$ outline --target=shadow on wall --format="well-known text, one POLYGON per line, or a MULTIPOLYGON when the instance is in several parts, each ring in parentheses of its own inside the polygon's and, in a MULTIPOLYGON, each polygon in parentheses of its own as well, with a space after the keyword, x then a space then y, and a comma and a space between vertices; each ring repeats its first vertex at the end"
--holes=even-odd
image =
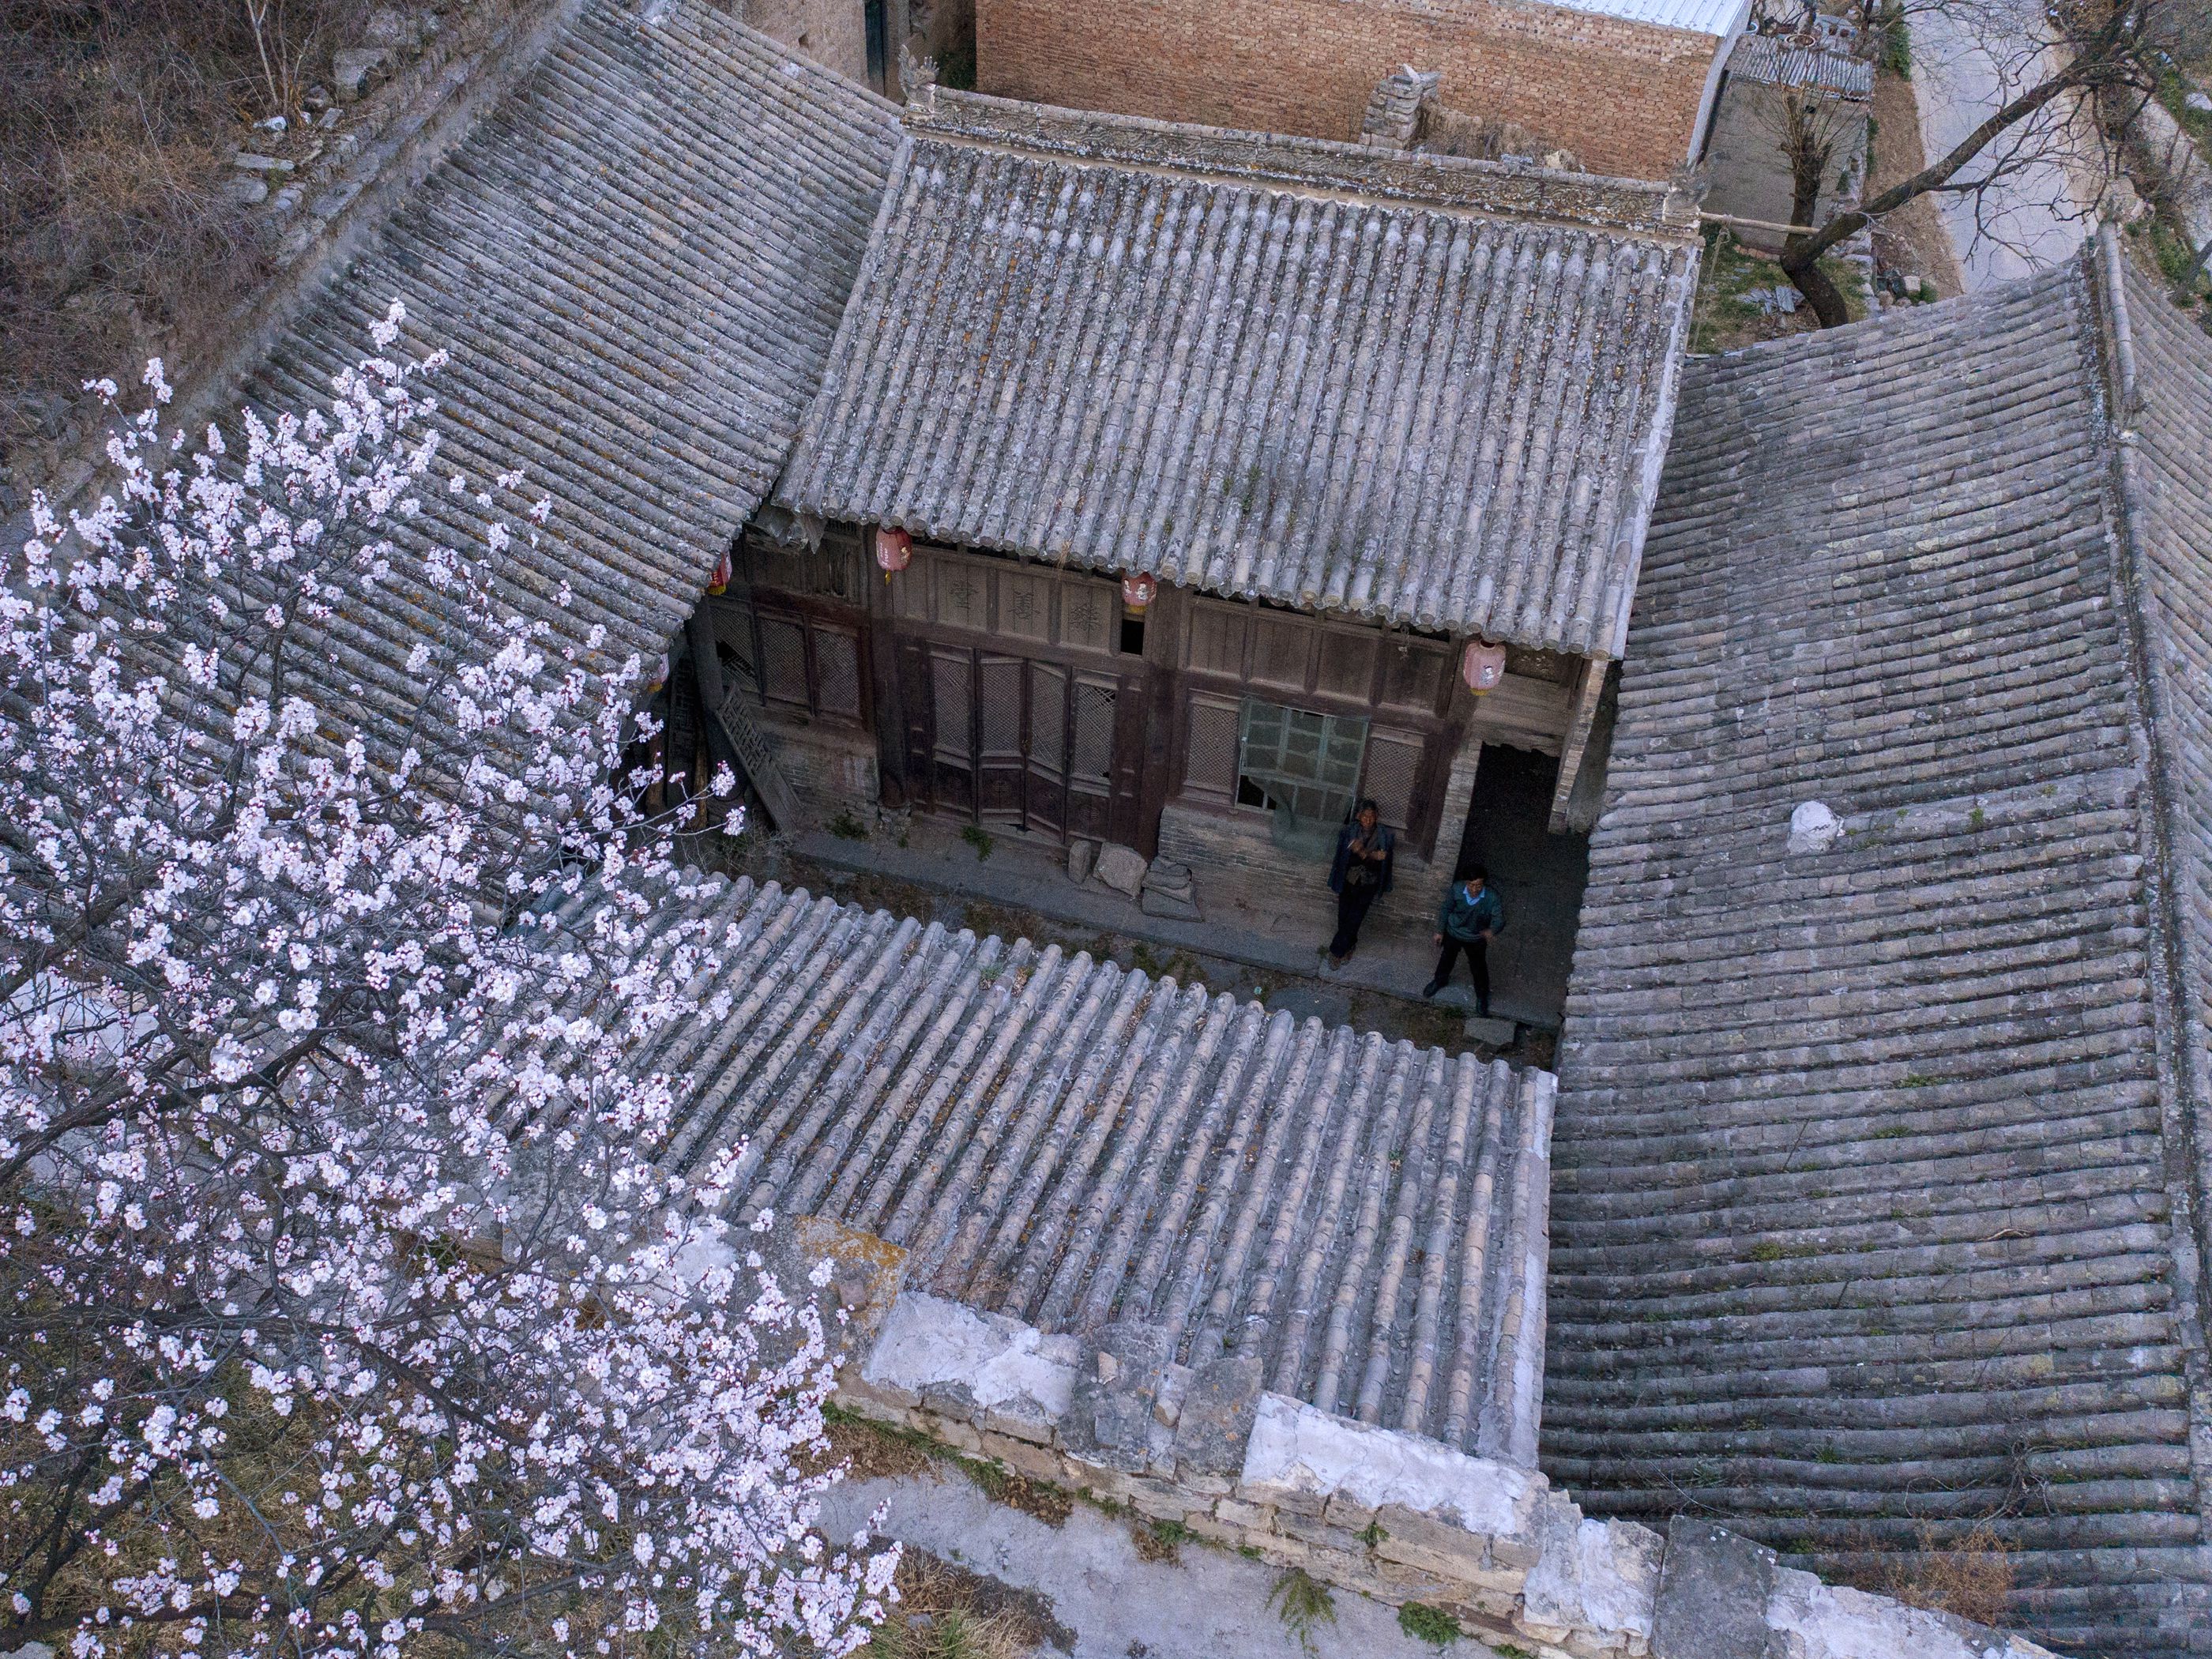
POLYGON ((1492 980, 1500 987, 1511 986, 1556 1029, 1562 1018, 1583 896, 1588 878, 1589 840, 1587 834, 1552 834, 1547 827, 1559 762, 1542 753, 1487 744, 1482 752, 1455 870, 1455 878, 1478 865, 1485 866, 1507 911, 1507 927, 1492 948, 1492 980))

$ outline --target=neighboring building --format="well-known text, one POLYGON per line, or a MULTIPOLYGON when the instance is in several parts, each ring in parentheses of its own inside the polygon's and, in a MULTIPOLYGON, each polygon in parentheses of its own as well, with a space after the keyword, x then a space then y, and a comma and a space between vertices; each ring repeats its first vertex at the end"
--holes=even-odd
POLYGON ((1065 112, 943 92, 907 111, 907 142, 828 370, 775 499, 813 538, 781 549, 755 532, 714 626, 771 723, 781 765, 823 812, 882 798, 1041 836, 1116 842, 1193 867, 1199 901, 1289 882, 1311 886, 1356 796, 1372 793, 1401 836, 1394 911, 1425 912, 1455 853, 1483 744, 1504 743, 1561 757, 1552 817, 1563 823, 1608 665, 1619 655, 1668 423, 1698 255, 1692 204, 1667 187, 1065 112), (1505 651, 1503 683, 1479 699, 1462 684, 1462 648, 1485 641, 1505 651), (913 564, 884 580, 871 556, 879 530, 912 535, 913 564))
POLYGON ((1401 64, 1440 72, 1442 104, 1479 120, 1514 125, 1602 173, 1662 180, 1695 159, 1702 146, 1728 46, 1742 26, 1751 0, 975 0, 978 88, 987 94, 1164 119, 1348 141, 1357 136, 1371 89, 1401 64))
POLYGON ((2206 1374, 2207 986, 2212 982, 2212 341, 2106 244, 2096 256, 1963 301, 1692 362, 1640 590, 1561 1046, 1545 1468, 1600 1511, 1656 1518, 1689 1509, 1860 1577, 1915 1574, 1915 1552, 1957 1547, 1981 1525, 2016 1553, 2013 1620, 2063 1651, 2130 1656, 2212 1654, 2212 1399, 2206 1374))
MULTIPOLYGON (((441 468, 461 468, 480 486, 513 469, 554 503, 543 536, 514 538, 498 564, 499 593, 590 665, 613 666, 633 651, 651 663, 685 622, 718 559, 770 487, 820 373, 897 142, 892 106, 699 3, 636 9, 599 0, 554 41, 542 60, 401 206, 333 283, 279 333, 244 395, 295 410, 328 395, 331 377, 370 351, 369 329, 395 298, 407 305, 406 346, 451 352, 440 381, 441 468)), ((334 703, 358 705, 368 740, 402 743, 422 690, 406 659, 438 617, 421 606, 423 555, 435 542, 478 550, 494 512, 443 489, 426 491, 421 520, 391 526, 396 571, 383 606, 336 619, 319 656, 301 655, 293 672, 321 677, 334 703)))
POLYGON ((1836 20, 1820 19, 1828 27, 1813 31, 1747 33, 1729 53, 1703 162, 1711 184, 1704 208, 1735 222, 1729 227, 1740 241, 1768 252, 1780 252, 1791 223, 1816 225, 1856 201, 1864 184, 1875 66, 1854 50, 1855 37, 1836 20), (1796 202, 1796 162, 1801 155, 1818 179, 1817 191, 1802 214, 1796 202), (1808 157, 1825 152, 1826 165, 1814 167, 1808 157))

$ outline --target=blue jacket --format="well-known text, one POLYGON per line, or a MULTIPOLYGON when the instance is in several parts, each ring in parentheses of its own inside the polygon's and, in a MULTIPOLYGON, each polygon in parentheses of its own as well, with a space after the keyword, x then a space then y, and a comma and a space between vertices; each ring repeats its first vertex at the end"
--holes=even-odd
POLYGON ((1449 886, 1437 913, 1437 929, 1449 939, 1468 942, 1476 939, 1486 929, 1493 934, 1503 931, 1504 924, 1504 909, 1494 889, 1486 884, 1482 893, 1469 900, 1464 882, 1455 881, 1449 886))
MULTIPOLYGON (((1346 884, 1346 878, 1351 861, 1351 844, 1359 833, 1357 819, 1343 827, 1339 835, 1328 884, 1332 892, 1342 893, 1346 884)), ((1378 873, 1380 879, 1376 890, 1378 895, 1391 890, 1395 857, 1395 835, 1388 827, 1378 823, 1373 836, 1370 850, 1379 850, 1383 854, 1378 873)))

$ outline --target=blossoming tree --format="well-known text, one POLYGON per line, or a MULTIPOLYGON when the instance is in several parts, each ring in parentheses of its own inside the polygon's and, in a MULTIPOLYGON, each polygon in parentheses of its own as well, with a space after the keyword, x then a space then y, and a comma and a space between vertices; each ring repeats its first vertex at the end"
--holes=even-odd
POLYGON ((427 381, 441 360, 396 354, 398 307, 324 409, 241 422, 242 452, 161 428, 161 368, 149 368, 149 406, 118 424, 115 493, 64 525, 42 501, 0 596, 0 1652, 37 1639, 75 1653, 398 1655, 483 1648, 600 1654, 707 1640, 726 1652, 848 1654, 879 1619, 895 1558, 817 1535, 831 1333, 809 1296, 787 1297, 745 1236, 725 1237, 714 1175, 675 1182, 651 1161, 678 1085, 634 1061, 657 1028, 692 1015, 724 942, 690 916, 676 837, 702 826, 645 813, 619 759, 636 731, 641 663, 610 660, 602 633, 526 618, 506 584, 538 542, 549 506, 443 473, 427 381), (419 641, 396 677, 353 661, 337 619, 374 605, 411 613, 419 641), (676 974, 641 972, 640 941, 676 934, 676 974), (432 525, 477 524, 481 545, 446 547, 432 525))

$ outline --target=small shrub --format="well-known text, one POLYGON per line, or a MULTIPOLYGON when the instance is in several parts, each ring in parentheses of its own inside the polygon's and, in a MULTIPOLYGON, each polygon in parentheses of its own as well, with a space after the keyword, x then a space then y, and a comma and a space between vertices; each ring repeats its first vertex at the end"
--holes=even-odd
POLYGON ((849 808, 841 810, 830 822, 827 827, 833 835, 842 839, 856 841, 867 839, 869 831, 849 808))
POLYGON ((1401 1627, 1408 1636, 1442 1650, 1465 1634, 1456 1618, 1443 1610, 1417 1603, 1407 1603, 1399 1607, 1398 1620, 1401 1627))
POLYGON ((1389 1535, 1377 1521, 1371 1521, 1358 1535, 1366 1549, 1374 1550, 1389 1535))
POLYGON ((971 824, 963 827, 961 832, 962 839, 975 849, 979 862, 986 860, 991 855, 995 845, 994 838, 978 826, 971 824))
POLYGON ((1293 1567, 1284 1573, 1269 1593, 1268 1602, 1309 1655, 1316 1651, 1312 1633, 1322 1626, 1335 1623, 1335 1610, 1332 1591, 1304 1570, 1293 1567))
POLYGON ((1134 1528, 1133 1536, 1139 1558, 1148 1562, 1174 1563, 1179 1560, 1181 1547, 1195 1536, 1185 1524, 1171 1518, 1157 1520, 1134 1528))

